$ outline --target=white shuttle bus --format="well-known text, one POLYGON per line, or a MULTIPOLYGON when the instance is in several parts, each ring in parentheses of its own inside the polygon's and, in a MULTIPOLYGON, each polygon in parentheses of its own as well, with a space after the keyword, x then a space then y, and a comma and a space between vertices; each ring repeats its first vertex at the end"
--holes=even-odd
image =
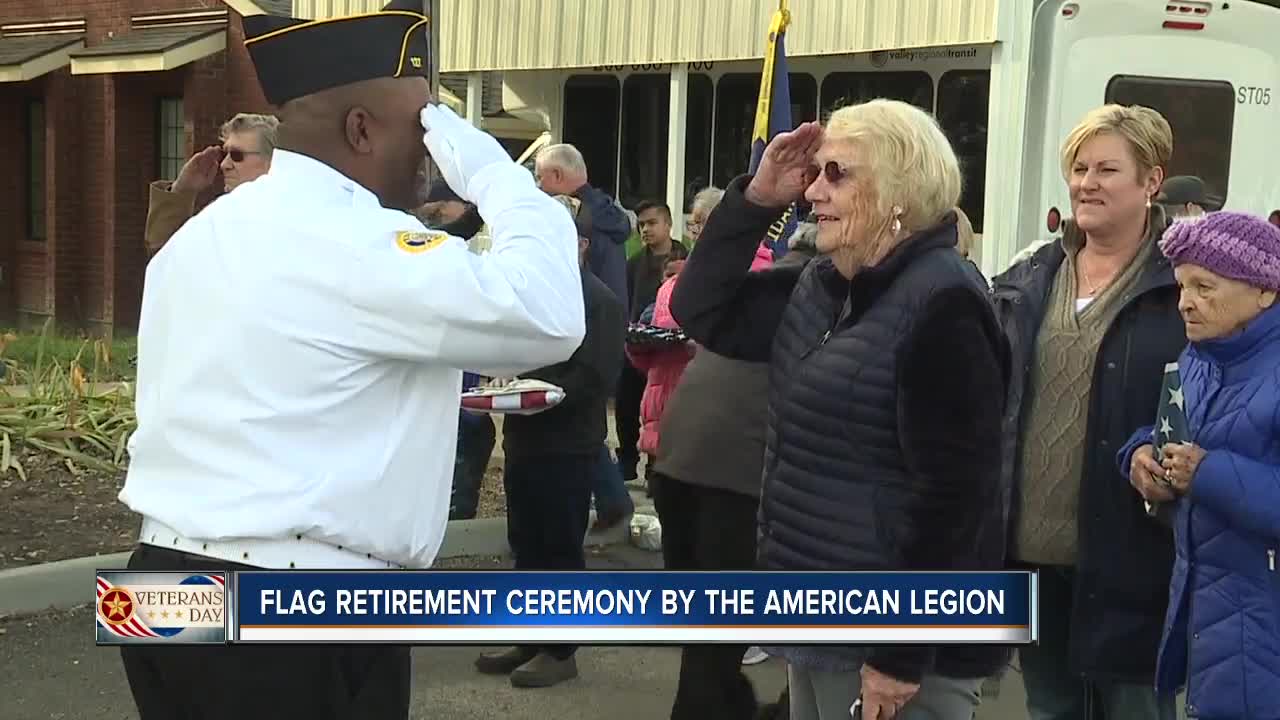
MULTIPOLYGON (((788 57, 793 120, 813 120, 844 104, 885 96, 908 101, 934 112, 963 162, 966 188, 961 203, 981 236, 978 260, 989 277, 1003 270, 1021 248, 1054 235, 1070 208, 1058 157, 1062 139, 1087 111, 1104 103, 1141 104, 1159 110, 1173 126, 1175 150, 1168 175, 1199 175, 1211 195, 1226 208, 1249 211, 1280 222, 1280 0, 998 0, 996 43, 892 50, 857 54, 788 57)), ((723 184, 746 169, 761 62, 688 62, 687 107, 683 119, 670 119, 671 67, 662 64, 504 72, 504 101, 509 112, 549 128, 550 136, 579 146, 587 160, 593 181, 629 206, 646 197, 687 203, 698 187, 723 184), (669 188, 669 138, 670 125, 684 123, 683 186, 669 188)), ((792 13, 804 13, 804 2, 791 2, 792 13)))

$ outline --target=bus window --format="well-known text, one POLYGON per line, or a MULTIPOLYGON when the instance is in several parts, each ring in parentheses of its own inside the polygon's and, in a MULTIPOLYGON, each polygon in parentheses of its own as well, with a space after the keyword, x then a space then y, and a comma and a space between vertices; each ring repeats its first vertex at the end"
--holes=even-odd
POLYGON ((617 172, 618 126, 621 92, 617 78, 611 75, 575 75, 567 79, 564 92, 563 133, 564 141, 577 147, 584 157, 591 184, 615 196, 617 191, 616 178, 617 172))
POLYGON ((1165 176, 1195 175, 1205 183, 1207 196, 1221 204, 1227 197, 1236 92, 1229 82, 1117 75, 1111 79, 1106 89, 1106 102, 1149 107, 1161 113, 1170 124, 1173 134, 1173 156, 1165 176))
POLYGON ((990 79, 990 70, 955 70, 944 73, 938 81, 936 118, 950 141, 960 163, 963 179, 963 189, 960 206, 971 220, 975 233, 982 233, 985 186, 988 106, 990 79))
POLYGON ((933 82, 929 74, 922 71, 894 71, 890 72, 839 72, 828 74, 823 81, 821 95, 824 115, 844 106, 879 98, 894 99, 910 103, 928 111, 933 111, 933 82))
POLYGON ((666 74, 634 74, 627 77, 623 84, 620 167, 618 199, 628 208, 643 200, 663 201, 665 195, 668 153, 670 93, 670 76, 666 74))
POLYGON ((713 103, 714 99, 714 84, 708 75, 691 73, 688 77, 684 187, 685 212, 689 212, 689 206, 695 193, 710 184, 713 103))
MULTIPOLYGON (((748 168, 761 78, 761 73, 733 73, 722 76, 717 84, 714 141, 714 161, 713 172, 714 184, 722 188, 736 176, 745 172, 748 168)), ((816 81, 812 75, 792 72, 789 78, 789 92, 791 96, 793 126, 817 118, 816 81)))

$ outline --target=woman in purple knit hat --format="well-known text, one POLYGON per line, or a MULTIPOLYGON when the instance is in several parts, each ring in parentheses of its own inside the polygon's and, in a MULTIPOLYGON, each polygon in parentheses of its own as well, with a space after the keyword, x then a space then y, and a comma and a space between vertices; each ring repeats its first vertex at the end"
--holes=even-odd
POLYGON ((1280 285, 1280 229, 1255 216, 1221 211, 1195 221, 1174 224, 1159 245, 1172 264, 1181 292, 1179 306, 1190 342, 1178 361, 1181 384, 1161 400, 1185 411, 1188 443, 1166 442, 1171 426, 1141 428, 1119 455, 1120 470, 1143 497, 1152 502, 1175 502, 1176 556, 1156 678, 1158 690, 1167 693, 1186 687, 1187 715, 1207 720, 1222 718, 1280 718, 1280 572, 1277 567, 1280 544, 1280 311, 1275 308, 1280 285), (1156 462, 1155 445, 1159 443, 1161 460, 1156 462))

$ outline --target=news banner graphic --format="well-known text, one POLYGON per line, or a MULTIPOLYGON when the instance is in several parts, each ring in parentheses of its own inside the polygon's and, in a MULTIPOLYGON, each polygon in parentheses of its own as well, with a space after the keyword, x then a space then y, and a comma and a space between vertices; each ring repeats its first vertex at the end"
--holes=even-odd
POLYGON ((96 572, 96 641, 101 645, 172 643, 183 644, 224 644, 228 637, 226 573, 196 573, 105 571, 96 572))
POLYGON ((968 573, 883 572, 730 572, 298 571, 261 571, 208 574, 99 571, 97 579, 97 638, 99 644, 321 643, 470 644, 489 645, 557 643, 662 645, 728 642, 752 644, 1027 644, 1037 640, 1037 575, 1024 572, 968 573))
POLYGON ((549 643, 600 644, 674 644, 727 642, 757 644, 967 643, 1025 644, 1036 640, 1036 576, 1031 573, 1005 573, 579 572, 450 571, 446 572, 263 572, 234 573, 235 643, 361 643, 476 644, 549 643))

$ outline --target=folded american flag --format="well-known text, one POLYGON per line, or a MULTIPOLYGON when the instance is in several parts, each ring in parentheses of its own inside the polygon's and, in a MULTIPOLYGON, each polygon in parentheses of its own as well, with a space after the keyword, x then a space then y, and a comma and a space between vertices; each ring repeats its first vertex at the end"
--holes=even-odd
POLYGON ((689 339, 682 330, 660 328, 655 326, 642 324, 633 324, 628 327, 626 335, 626 343, 630 345, 645 346, 657 346, 676 345, 686 343, 689 339))
POLYGON ((563 389, 542 381, 529 379, 515 381, 501 387, 478 387, 461 395, 461 408, 467 412, 529 415, 538 413, 555 406, 562 402, 565 396, 563 389))

